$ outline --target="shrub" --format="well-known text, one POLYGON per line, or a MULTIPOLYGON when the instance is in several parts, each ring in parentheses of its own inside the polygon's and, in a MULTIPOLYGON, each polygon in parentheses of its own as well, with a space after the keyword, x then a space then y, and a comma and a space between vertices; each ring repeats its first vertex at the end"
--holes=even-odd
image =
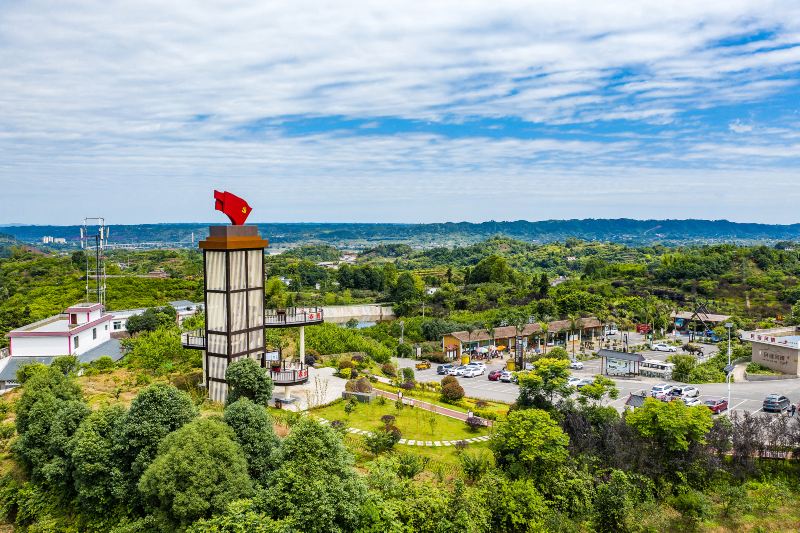
POLYGON ((397 372, 395 365, 391 363, 384 363, 381 368, 381 371, 387 376, 391 377, 395 377, 397 372))
POLYGON ((457 382, 452 382, 442 386, 441 395, 443 401, 450 403, 455 403, 461 400, 464 396, 464 390, 462 386, 457 382))
POLYGON ((693 523, 698 522, 710 516, 712 511, 710 502, 704 494, 698 491, 690 490, 690 491, 676 496, 670 499, 670 504, 681 513, 684 518, 693 523))
POLYGON ((471 431, 476 431, 485 426, 484 420, 476 416, 471 416, 466 419, 465 422, 469 427, 471 431))
POLYGON ((475 407, 479 409, 485 408, 488 407, 488 402, 487 402, 483 400, 477 400, 475 403, 475 407))
POLYGON ((344 407, 344 410, 347 415, 350 415, 355 409, 357 405, 357 401, 354 397, 350 397, 346 403, 344 407))
POLYGON ((365 443, 366 447, 374 456, 393 448, 396 443, 401 439, 401 434, 398 428, 394 426, 386 426, 380 430, 373 432, 365 437, 365 443))
POLYGON ((401 373, 404 381, 415 381, 415 376, 414 371, 411 367, 407 367, 402 369, 401 373))
POLYGON ((353 368, 355 366, 354 365, 351 359, 342 359, 337 362, 338 367, 340 370, 353 368))
POLYGON ((421 456, 414 453, 404 453, 397 456, 397 472, 400 477, 408 479, 412 479, 413 478, 424 470, 431 458, 421 456))
POLYGON ((463 471, 465 476, 470 482, 474 482, 481 478, 492 466, 491 457, 484 452, 480 452, 476 453, 466 453, 460 454, 459 459, 463 471))
POLYGON ((341 420, 335 420, 330 423, 330 427, 338 432, 342 434, 344 434, 346 429, 346 424, 341 420))
POLYGON ((351 359, 356 363, 363 363, 365 360, 364 356, 360 354, 356 354, 351 357, 351 359))
POLYGON ((350 371, 350 377, 351 379, 355 379, 360 375, 358 370, 355 368, 351 368, 350 371))
POLYGON ((345 379, 350 379, 352 374, 352 368, 344 368, 339 371, 339 376, 345 379))
POLYGON ((355 392, 356 390, 356 381, 351 379, 352 380, 348 380, 345 384, 345 390, 348 392, 355 392))
POLYGON ((312 355, 306 355, 305 358, 305 364, 308 366, 314 366, 316 363, 316 357, 312 355))
POLYGON ((376 401, 377 405, 381 406, 385 406, 387 402, 386 398, 383 396, 379 396, 381 395, 377 396, 376 401))
POLYGON ((495 421, 499 418, 497 413, 492 411, 486 410, 480 410, 476 409, 473 413, 475 417, 479 417, 485 419, 495 421))
POLYGON ((402 382, 399 386, 405 390, 409 391, 414 389, 416 386, 415 382, 411 381, 402 382))
POLYGON ((441 386, 443 387, 448 384, 451 383, 458 383, 458 380, 453 376, 448 375, 441 379, 441 386))
POLYGON ((226 370, 225 377, 228 383, 228 393, 227 404, 232 403, 242 397, 248 398, 258 404, 266 406, 271 397, 274 385, 267 369, 261 368, 257 362, 249 358, 244 358, 230 364, 226 370))
POLYGON ((457 452, 462 452, 466 449, 468 445, 466 441, 462 440, 458 440, 460 441, 455 442, 454 447, 455 448, 457 452))
POLYGON ((395 415, 387 414, 382 416, 381 416, 380 420, 387 426, 389 426, 393 425, 396 419, 395 415))

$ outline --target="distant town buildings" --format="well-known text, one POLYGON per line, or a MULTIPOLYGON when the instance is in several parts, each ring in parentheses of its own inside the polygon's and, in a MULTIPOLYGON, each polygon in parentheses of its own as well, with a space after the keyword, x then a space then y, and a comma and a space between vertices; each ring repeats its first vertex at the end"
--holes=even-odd
POLYGON ((66 244, 66 238, 55 237, 51 236, 43 236, 42 239, 42 243, 45 244, 66 244))

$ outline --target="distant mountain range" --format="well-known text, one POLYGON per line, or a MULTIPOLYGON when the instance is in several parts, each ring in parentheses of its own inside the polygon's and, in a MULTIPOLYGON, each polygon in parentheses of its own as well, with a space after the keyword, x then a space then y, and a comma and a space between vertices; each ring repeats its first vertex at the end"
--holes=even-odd
MULTIPOLYGON (((470 222, 419 224, 343 223, 258 223, 261 233, 279 248, 311 243, 326 243, 341 247, 360 248, 386 242, 402 242, 418 247, 461 245, 500 235, 531 242, 563 241, 568 238, 635 244, 661 243, 671 245, 722 242, 771 242, 800 240, 800 224, 782 225, 731 222, 726 220, 644 220, 622 219, 575 219, 571 220, 526 221, 469 223, 470 222)), ((110 240, 113 244, 158 247, 192 247, 208 233, 208 223, 168 223, 164 224, 111 225, 110 240)), ((3 232, 27 243, 40 243, 43 236, 65 237, 71 247, 77 246, 80 233, 79 226, 41 226, 19 225, 3 227, 3 232)))

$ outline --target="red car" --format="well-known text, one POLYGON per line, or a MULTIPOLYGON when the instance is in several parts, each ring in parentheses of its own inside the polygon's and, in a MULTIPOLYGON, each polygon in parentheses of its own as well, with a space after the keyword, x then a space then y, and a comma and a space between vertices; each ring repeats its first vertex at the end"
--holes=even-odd
POLYGON ((704 401, 704 404, 713 412, 711 413, 717 414, 728 409, 728 403, 726 399, 709 399, 704 401))
POLYGON ((488 380, 493 381, 498 381, 502 372, 501 370, 492 370, 488 375, 488 380))

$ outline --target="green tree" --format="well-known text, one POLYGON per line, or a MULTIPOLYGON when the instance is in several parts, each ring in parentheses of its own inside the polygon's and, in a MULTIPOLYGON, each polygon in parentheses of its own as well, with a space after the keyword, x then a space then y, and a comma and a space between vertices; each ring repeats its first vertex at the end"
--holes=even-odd
POLYGON ((391 295, 394 302, 396 311, 401 315, 407 314, 421 301, 424 291, 424 283, 417 275, 411 272, 406 271, 399 274, 391 295))
POLYGON ((134 315, 128 318, 126 322, 126 330, 132 335, 145 331, 154 331, 159 328, 169 328, 177 325, 177 311, 171 306, 147 308, 143 313, 134 315))
POLYGON ((580 402, 585 403, 592 401, 596 405, 602 405, 603 401, 606 397, 613 400, 618 398, 619 392, 615 382, 609 378, 601 375, 594 376, 594 382, 580 388, 578 392, 580 402))
POLYGON ((623 471, 613 470, 607 482, 599 484, 597 488, 594 505, 595 509, 594 524, 597 532, 608 533, 624 532, 629 530, 629 522, 634 506, 635 501, 632 495, 634 488, 623 471))
POLYGON ((247 465, 241 447, 235 442, 233 430, 218 419, 201 418, 188 423, 165 438, 159 447, 159 453, 143 474, 138 484, 139 489, 151 506, 161 509, 172 522, 184 527, 201 518, 209 518, 212 514, 224 511, 229 502, 252 495, 252 484, 247 472, 247 465))
POLYGON ((126 352, 126 359, 132 368, 149 370, 159 374, 167 373, 180 369, 186 370, 199 367, 201 363, 199 352, 183 348, 180 337, 175 327, 160 327, 154 331, 144 331, 135 337, 129 338, 121 341, 126 352))
POLYGON ((568 360, 545 357, 537 360, 533 370, 518 373, 519 387, 519 395, 517 401, 517 405, 522 408, 534 407, 543 408, 553 407, 556 397, 568 397, 572 391, 568 384, 570 374, 568 360))
POLYGON ((274 431, 272 420, 265 407, 257 404, 244 397, 228 405, 224 412, 224 421, 233 429, 236 440, 241 446, 248 464, 248 471, 252 479, 264 487, 267 482, 267 477, 274 468, 275 464, 275 455, 280 444, 279 440, 274 431))
POLYGON ((86 511, 98 516, 108 512, 119 502, 114 496, 114 471, 116 464, 114 437, 119 433, 126 415, 125 409, 120 406, 101 407, 88 416, 81 424, 73 436, 70 444, 71 458, 74 468, 73 475, 78 504, 86 511))
POLYGON ((197 416, 197 411, 190 398, 187 394, 170 385, 160 383, 151 385, 140 392, 132 402, 115 438, 115 454, 119 463, 114 477, 119 481, 114 494, 121 500, 129 499, 135 492, 136 483, 156 456, 159 444, 170 433, 178 429, 197 416))
POLYGON ((228 395, 226 403, 230 404, 241 398, 247 398, 260 405, 267 406, 273 391, 274 385, 267 369, 261 368, 257 362, 249 358, 244 358, 229 365, 226 371, 226 379, 228 383, 228 395))
POLYGON ((626 416, 627 423, 638 432, 640 436, 651 440, 659 446, 662 450, 670 452, 686 452, 692 443, 703 443, 705 436, 713 424, 710 410, 703 406, 688 407, 681 401, 664 402, 651 398, 647 398, 644 405, 626 416))
POLYGON ((469 284, 486 283, 499 283, 503 284, 512 282, 514 277, 514 271, 509 266, 506 259, 500 255, 493 254, 479 261, 470 274, 469 279, 469 284))
POLYGON ((367 497, 366 487, 353 468, 353 458, 334 429, 319 424, 305 416, 292 429, 291 433, 284 440, 277 455, 278 468, 271 474, 268 488, 261 495, 261 506, 268 515, 276 519, 291 519, 297 530, 310 533, 321 532, 343 532, 358 529, 362 518, 362 509, 367 497))
POLYGON ((675 365, 673 369, 673 379, 680 382, 689 382, 692 371, 696 365, 696 360, 693 355, 683 354, 677 354, 669 357, 669 361, 675 365))
POLYGON ((499 424, 490 442, 490 447, 495 455, 497 465, 509 472, 514 478, 525 477, 541 479, 554 469, 565 462, 568 456, 567 449, 569 438, 547 412, 537 409, 511 411, 505 421, 499 424))
POLYGON ((509 480, 505 477, 500 475, 493 475, 482 479, 482 484, 491 493, 491 497, 486 500, 490 508, 491 524, 491 531, 501 531, 505 533, 526 533, 547 531, 545 521, 549 513, 547 503, 532 480, 528 479, 509 480))
POLYGON ((270 277, 265 284, 265 308, 270 309, 278 309, 286 307, 287 298, 286 291, 286 285, 277 277, 270 277))

